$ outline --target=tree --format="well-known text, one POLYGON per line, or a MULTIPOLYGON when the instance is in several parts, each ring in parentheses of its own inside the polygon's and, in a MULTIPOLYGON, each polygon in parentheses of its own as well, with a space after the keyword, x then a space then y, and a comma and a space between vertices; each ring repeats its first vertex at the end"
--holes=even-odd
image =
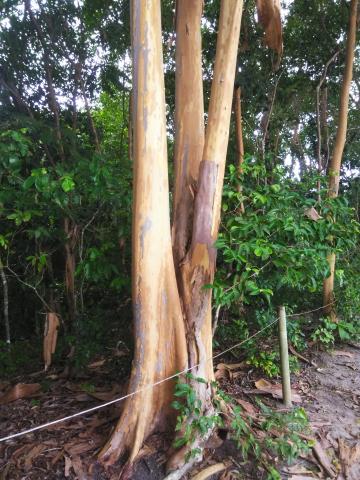
MULTIPOLYGON (((135 339, 135 354, 129 389, 130 393, 190 367, 194 375, 206 379, 206 383, 195 383, 196 395, 201 401, 204 414, 212 410, 211 396, 212 366, 211 290, 203 288, 214 280, 216 253, 214 246, 219 227, 221 198, 225 166, 238 42, 242 11, 242 0, 222 1, 220 15, 215 63, 205 141, 203 133, 203 106, 201 82, 201 50, 200 27, 202 0, 183 0, 177 4, 176 150, 175 207, 172 242, 170 232, 169 192, 167 166, 164 85, 162 57, 160 1, 133 0, 132 4, 133 80, 134 171, 133 246, 133 294, 135 339), (184 204, 179 200, 182 195, 184 204)), ((112 464, 124 450, 130 449, 130 463, 134 460, 145 438, 155 430, 162 430, 175 420, 170 405, 174 383, 164 382, 152 389, 147 388, 137 395, 128 398, 119 422, 111 438, 100 454, 100 460, 112 464)), ((184 468, 184 451, 171 465, 172 469, 184 468)))
MULTIPOLYGON (((346 141, 350 89, 352 80, 354 59, 356 43, 356 35, 358 11, 358 0, 351 0, 348 32, 346 50, 345 68, 340 95, 340 103, 338 124, 335 142, 332 156, 329 167, 329 174, 328 197, 331 199, 337 198, 339 190, 340 178, 340 171, 343 153, 346 141)), ((336 253, 330 252, 327 258, 331 275, 324 280, 323 289, 323 300, 324 312, 331 315, 334 320, 336 319, 334 307, 334 284, 336 253)))

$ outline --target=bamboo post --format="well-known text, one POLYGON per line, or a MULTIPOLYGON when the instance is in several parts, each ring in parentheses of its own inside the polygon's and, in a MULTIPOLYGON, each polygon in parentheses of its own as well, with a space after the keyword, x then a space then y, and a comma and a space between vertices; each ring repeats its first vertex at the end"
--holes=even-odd
POLYGON ((279 331, 280 353, 282 384, 283 400, 285 407, 292 407, 291 394, 290 371, 289 367, 288 348, 286 317, 285 307, 280 305, 279 310, 279 331))

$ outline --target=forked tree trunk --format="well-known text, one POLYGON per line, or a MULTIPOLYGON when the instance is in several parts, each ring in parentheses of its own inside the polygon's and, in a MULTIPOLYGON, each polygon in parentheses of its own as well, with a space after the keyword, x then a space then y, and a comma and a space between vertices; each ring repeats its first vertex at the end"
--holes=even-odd
MULTIPOLYGON (((228 138, 237 49, 241 22, 242 0, 222 0, 215 65, 205 143, 203 139, 203 106, 201 80, 201 40, 200 35, 201 1, 180 0, 177 10, 177 38, 176 123, 176 176, 173 243, 170 234, 169 197, 166 142, 165 107, 160 10, 160 0, 132 0, 133 77, 134 177, 133 246, 133 295, 135 334, 135 350, 129 392, 137 390, 191 366, 194 374, 209 380, 196 390, 204 412, 211 407, 211 391, 210 382, 213 378, 211 315, 211 290, 202 288, 214 279, 216 253, 214 246, 219 227, 221 198, 228 138)), ((152 388, 147 388, 140 393, 127 399, 121 418, 111 438, 100 453, 99 460, 110 465, 126 450, 130 451, 129 463, 134 460, 145 438, 153 432, 167 429, 175 422, 175 412, 170 407, 175 383, 169 381, 152 388)), ((171 464, 172 468, 183 467, 183 458, 171 464)))
MULTIPOLYGON (((350 9, 350 15, 346 48, 346 53, 345 68, 340 95, 340 102, 338 126, 333 153, 330 163, 329 170, 329 175, 328 198, 334 198, 338 197, 341 163, 346 140, 348 114, 349 96, 353 72, 354 56, 356 44, 357 15, 358 5, 358 0, 351 0, 350 9)), ((330 270, 330 275, 324 280, 323 287, 323 299, 324 313, 330 315, 334 321, 336 318, 334 307, 334 284, 336 256, 334 252, 330 252, 327 258, 330 270)))

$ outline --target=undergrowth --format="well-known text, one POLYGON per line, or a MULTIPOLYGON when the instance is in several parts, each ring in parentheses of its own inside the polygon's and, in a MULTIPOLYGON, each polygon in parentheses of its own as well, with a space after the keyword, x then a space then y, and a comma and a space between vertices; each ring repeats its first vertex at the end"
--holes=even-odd
POLYGON ((220 389, 217 382, 212 382, 214 411, 210 416, 203 415, 202 404, 190 382, 186 382, 186 380, 205 383, 204 379, 195 377, 191 374, 185 374, 185 381, 179 378, 176 384, 174 395, 176 399, 171 405, 178 412, 176 430, 178 434, 173 444, 176 449, 185 445, 190 448, 186 460, 199 453, 199 448, 192 448, 196 438, 203 437, 216 426, 228 431, 229 438, 236 442, 245 462, 255 458, 258 471, 265 470, 267 474, 267 480, 280 480, 280 474, 275 465, 275 459, 292 463, 301 453, 307 453, 312 445, 311 441, 304 437, 303 433, 308 431, 308 421, 304 408, 298 408, 285 412, 276 412, 258 400, 259 413, 255 416, 247 414, 241 406, 230 396, 220 389))

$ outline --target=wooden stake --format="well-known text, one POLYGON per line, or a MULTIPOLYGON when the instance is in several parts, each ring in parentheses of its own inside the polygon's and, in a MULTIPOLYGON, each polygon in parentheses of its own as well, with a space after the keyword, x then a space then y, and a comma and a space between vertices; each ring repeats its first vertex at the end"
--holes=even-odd
POLYGON ((279 331, 280 353, 282 384, 283 399, 285 407, 292 407, 291 394, 290 371, 289 369, 288 346, 287 335, 286 316, 285 307, 280 305, 279 310, 279 331))

